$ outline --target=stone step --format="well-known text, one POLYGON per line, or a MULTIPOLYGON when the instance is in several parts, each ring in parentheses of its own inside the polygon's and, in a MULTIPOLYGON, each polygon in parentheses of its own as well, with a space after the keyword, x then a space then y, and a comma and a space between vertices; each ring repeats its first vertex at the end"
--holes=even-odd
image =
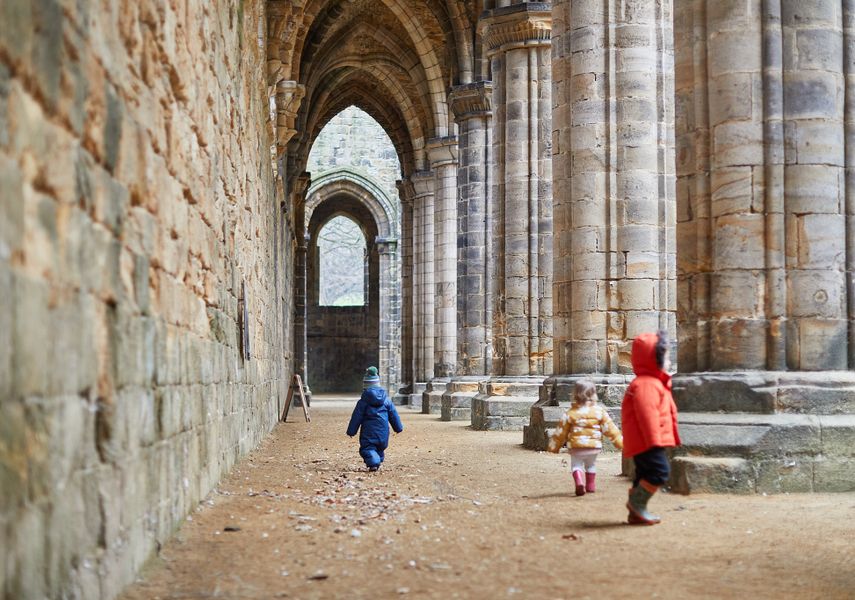
POLYGON ((477 379, 469 379, 465 380, 454 380, 449 383, 442 397, 440 421, 471 421, 471 406, 472 400, 477 394, 481 380, 477 379))
POLYGON ((473 398, 471 412, 471 423, 474 430, 522 430, 529 420, 530 409, 537 399, 536 397, 513 397, 499 396, 483 397, 479 395, 473 398))
POLYGON ((673 390, 676 404, 681 412, 744 412, 768 414, 779 413, 814 414, 855 414, 855 373, 847 371, 815 372, 716 372, 674 375, 673 390))
MULTIPOLYGON (((855 491, 855 415, 771 414, 741 413, 681 413, 678 418, 682 445, 672 451, 672 473, 670 485, 675 492, 686 493, 712 492, 731 493, 834 492, 855 491)), ((545 451, 548 441, 548 430, 554 428, 570 403, 563 403, 559 406, 531 406, 529 424, 524 427, 523 443, 526 448, 545 451)), ((613 419, 620 426, 619 408, 607 407, 613 419)), ((604 451, 613 448, 608 440, 604 440, 604 451)), ((624 468, 631 473, 632 460, 624 468)))
POLYGON ((683 493, 699 492, 758 493, 855 491, 855 415, 759 414, 682 413, 679 417, 682 446, 673 450, 671 485, 674 490, 683 493))

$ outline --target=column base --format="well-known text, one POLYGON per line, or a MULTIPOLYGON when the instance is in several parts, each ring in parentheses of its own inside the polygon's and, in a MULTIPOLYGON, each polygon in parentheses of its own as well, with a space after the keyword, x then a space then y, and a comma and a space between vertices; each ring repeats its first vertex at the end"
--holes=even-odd
POLYGON ((413 382, 410 387, 410 391, 405 406, 412 410, 421 411, 422 405, 422 396, 427 387, 427 382, 413 382))
POLYGON ((404 407, 409 406, 411 394, 412 386, 414 384, 403 384, 392 397, 393 404, 404 407))
POLYGON ((422 395, 421 413, 425 414, 436 414, 441 413, 442 397, 451 378, 433 378, 427 385, 426 389, 422 395))
POLYGON ((851 442, 855 437, 855 372, 757 372, 698 373, 677 375, 674 379, 674 395, 680 411, 679 420, 682 446, 673 450, 671 486, 678 493, 718 492, 727 493, 855 492, 855 448, 851 442))
MULTIPOLYGON (((589 375, 560 375, 551 377, 545 380, 539 391, 539 401, 530 409, 529 422, 523 429, 523 446, 531 450, 546 451, 551 428, 555 428, 561 416, 571 406, 575 383, 581 379, 588 379, 593 381, 596 387, 600 404, 607 408, 609 414, 618 426, 620 426, 620 406, 626 390, 634 375, 604 374, 593 374, 589 375)), ((604 451, 615 450, 609 439, 604 439, 604 451)))
POLYGON ((486 380, 486 376, 461 376, 451 380, 448 384, 441 400, 441 421, 471 421, 471 401, 477 395, 480 383, 486 380))
POLYGON ((474 430, 500 430, 521 431, 528 421, 531 407, 538 401, 539 390, 544 381, 544 377, 536 376, 495 376, 480 383, 478 394, 471 400, 471 425, 474 430))

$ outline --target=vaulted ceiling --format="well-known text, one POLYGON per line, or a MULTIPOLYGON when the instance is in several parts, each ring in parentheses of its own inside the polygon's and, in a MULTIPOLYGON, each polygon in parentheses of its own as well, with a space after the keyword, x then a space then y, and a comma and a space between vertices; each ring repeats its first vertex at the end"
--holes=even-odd
POLYGON ((405 176, 426 166, 424 146, 427 140, 452 133, 453 118, 449 113, 446 97, 451 86, 474 81, 483 70, 476 30, 477 18, 483 7, 483 0, 268 0, 268 70, 271 82, 290 80, 306 87, 294 127, 297 132, 291 140, 289 150, 296 155, 298 169, 304 168, 310 146, 325 123, 348 105, 355 105, 367 112, 384 127, 397 149, 405 176))

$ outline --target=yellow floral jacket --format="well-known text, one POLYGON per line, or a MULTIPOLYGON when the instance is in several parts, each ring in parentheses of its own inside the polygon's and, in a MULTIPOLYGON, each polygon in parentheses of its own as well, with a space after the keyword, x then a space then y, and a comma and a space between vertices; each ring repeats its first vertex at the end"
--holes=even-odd
POLYGON ((597 404, 584 404, 582 405, 573 405, 560 419, 557 427, 550 437, 548 451, 556 454, 567 441, 570 449, 602 449, 602 437, 604 433, 610 438, 618 449, 623 448, 623 439, 620 431, 609 416, 605 408, 597 404))

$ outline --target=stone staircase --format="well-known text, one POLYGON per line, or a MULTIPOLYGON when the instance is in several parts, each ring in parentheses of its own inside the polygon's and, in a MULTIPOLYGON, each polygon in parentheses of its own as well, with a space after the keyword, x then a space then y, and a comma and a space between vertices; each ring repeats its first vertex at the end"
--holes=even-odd
MULTIPOLYGON (((674 376, 674 392, 679 411, 679 423, 682 445, 672 452, 671 490, 680 493, 744 493, 839 492, 855 491, 855 374, 849 373, 710 373, 674 376)), ((568 401, 555 403, 547 399, 545 405, 540 402, 531 408, 529 425, 524 428, 524 447, 537 450, 546 450, 547 429, 555 427, 561 415, 570 406, 568 401)), ((620 425, 619 402, 615 403, 615 397, 626 389, 612 383, 601 394, 612 418, 620 425)), ((569 397, 559 391, 555 397, 569 397)), ((611 449, 607 439, 603 448, 611 449)), ((625 470, 632 471, 630 461, 625 470)))
POLYGON ((750 372, 746 373, 708 373, 674 376, 674 396, 680 412, 679 418, 682 446, 673 451, 671 486, 677 492, 781 493, 788 492, 836 492, 855 491, 855 374, 848 372, 750 372))
POLYGON ((495 377, 480 383, 478 394, 471 400, 471 427, 476 430, 521 430, 529 420, 530 409, 538 400, 539 391, 543 381, 543 377, 495 377))

